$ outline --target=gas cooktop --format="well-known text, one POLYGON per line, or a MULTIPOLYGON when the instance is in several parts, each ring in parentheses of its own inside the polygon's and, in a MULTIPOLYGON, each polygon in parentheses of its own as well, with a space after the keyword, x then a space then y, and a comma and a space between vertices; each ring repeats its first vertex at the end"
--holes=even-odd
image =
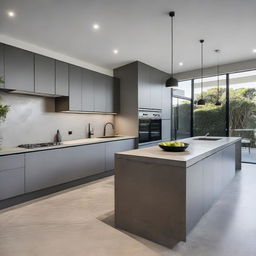
POLYGON ((51 142, 47 142, 49 143, 44 143, 28 144, 22 144, 17 147, 23 148, 30 149, 45 147, 47 147, 59 145, 60 144, 58 144, 51 142))

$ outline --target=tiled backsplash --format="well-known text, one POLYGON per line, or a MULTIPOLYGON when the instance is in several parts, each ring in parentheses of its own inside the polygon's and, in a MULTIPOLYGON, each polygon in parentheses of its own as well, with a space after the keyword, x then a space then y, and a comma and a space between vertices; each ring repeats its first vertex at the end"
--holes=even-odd
MULTIPOLYGON (((54 113, 55 106, 55 102, 53 98, 23 95, 18 95, 0 92, 0 103, 10 105, 10 111, 5 122, 1 122, 0 127, 3 137, 3 146, 16 146, 20 144, 52 141, 56 132, 59 128, 63 140, 67 140, 78 139, 87 137, 88 131, 88 123, 92 124, 94 128, 94 137, 102 136, 104 124, 107 122, 114 122, 114 115, 84 114, 58 113, 54 113), (68 135, 68 131, 72 131, 72 135, 68 135)), ((113 133, 110 129, 108 132, 113 133)))

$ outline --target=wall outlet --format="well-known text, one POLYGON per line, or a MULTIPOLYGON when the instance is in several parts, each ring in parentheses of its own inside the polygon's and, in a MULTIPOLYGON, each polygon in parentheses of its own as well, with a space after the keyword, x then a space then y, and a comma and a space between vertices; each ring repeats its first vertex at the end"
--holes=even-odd
POLYGON ((72 135, 72 131, 68 131, 68 135, 72 135))

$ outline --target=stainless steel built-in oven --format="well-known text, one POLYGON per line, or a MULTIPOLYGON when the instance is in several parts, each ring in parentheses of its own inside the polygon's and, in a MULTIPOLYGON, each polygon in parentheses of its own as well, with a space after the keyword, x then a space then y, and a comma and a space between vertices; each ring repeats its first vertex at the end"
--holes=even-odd
POLYGON ((139 143, 143 143, 148 142, 161 140, 162 136, 162 128, 161 111, 139 111, 139 143))

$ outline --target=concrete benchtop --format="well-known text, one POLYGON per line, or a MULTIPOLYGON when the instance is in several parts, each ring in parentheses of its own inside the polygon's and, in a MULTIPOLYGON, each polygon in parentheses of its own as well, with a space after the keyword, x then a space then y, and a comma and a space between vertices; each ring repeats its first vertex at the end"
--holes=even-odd
POLYGON ((185 152, 170 152, 164 151, 158 146, 156 146, 123 152, 117 153, 116 156, 118 158, 122 158, 140 161, 152 163, 152 162, 157 163, 172 165, 173 166, 188 167, 205 158, 223 149, 224 148, 241 140, 241 137, 207 137, 210 138, 220 138, 220 140, 212 141, 208 141, 196 140, 194 139, 199 138, 203 136, 198 136, 200 137, 195 137, 179 140, 190 144, 185 152))
POLYGON ((111 138, 89 138, 73 140, 68 141, 64 141, 59 145, 30 149, 26 149, 17 147, 5 147, 3 146, 0 150, 0 156, 15 154, 28 153, 30 152, 41 151, 70 147, 86 145, 93 144, 110 142, 115 141, 131 139, 135 139, 137 137, 133 136, 120 136, 122 135, 111 138))

